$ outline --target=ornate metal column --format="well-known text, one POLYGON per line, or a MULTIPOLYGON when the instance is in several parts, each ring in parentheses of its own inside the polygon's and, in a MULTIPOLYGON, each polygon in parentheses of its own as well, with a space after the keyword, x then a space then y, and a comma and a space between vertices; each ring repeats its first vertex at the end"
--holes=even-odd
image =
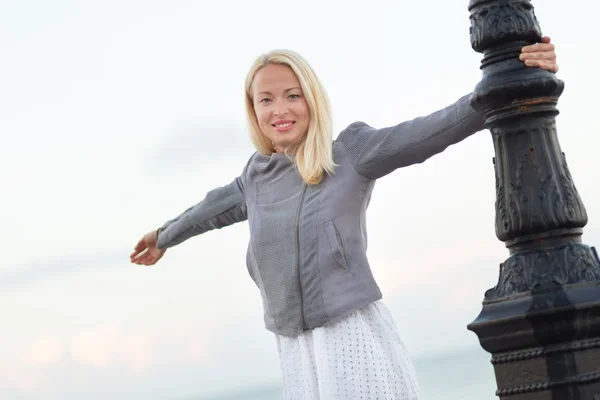
POLYGON ((496 395, 508 400, 600 400, 600 261, 595 249, 582 243, 582 228, 587 224, 587 214, 569 171, 558 141, 555 121, 557 101, 563 90, 563 83, 553 74, 537 68, 527 68, 518 59, 522 46, 541 41, 541 32, 530 0, 471 0, 469 7, 471 14, 471 39, 473 50, 485 54, 482 62, 483 78, 471 98, 474 107, 484 112, 487 128, 491 131, 495 149, 496 199, 496 235, 509 249, 509 257, 501 264, 498 285, 486 292, 481 314, 468 328, 477 334, 483 348, 491 353, 498 387, 496 395))

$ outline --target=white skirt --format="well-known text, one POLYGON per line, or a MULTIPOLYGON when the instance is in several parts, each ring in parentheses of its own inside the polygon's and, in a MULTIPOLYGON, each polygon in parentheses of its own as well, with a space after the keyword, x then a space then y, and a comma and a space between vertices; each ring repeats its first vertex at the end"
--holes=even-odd
POLYGON ((304 332, 296 337, 276 336, 283 377, 285 400, 416 400, 420 397, 415 371, 389 311, 381 301, 377 301, 333 324, 304 332))

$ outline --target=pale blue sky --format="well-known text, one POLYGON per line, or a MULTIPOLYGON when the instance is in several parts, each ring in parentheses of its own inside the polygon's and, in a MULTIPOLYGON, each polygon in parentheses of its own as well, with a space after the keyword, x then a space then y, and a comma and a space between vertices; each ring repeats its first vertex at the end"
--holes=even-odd
MULTIPOLYGON (((470 92, 480 79, 479 55, 470 49, 468 1, 270 1, 1 1, 0 6, 0 154, 1 222, 0 300, 3 305, 0 350, 0 399, 175 399, 279 381, 280 376, 274 337, 263 328, 260 296, 245 269, 246 223, 195 238, 169 251, 161 262, 151 269, 130 265, 127 258, 140 236, 202 199, 206 192, 237 177, 252 149, 244 125, 243 90, 245 75, 256 55, 274 48, 290 48, 304 55, 319 74, 332 100, 336 130, 358 119, 380 127, 432 112, 470 92)), ((410 353, 415 357, 460 347, 478 348, 477 338, 464 327, 478 316, 484 291, 496 284, 498 265, 508 254, 494 234, 494 201, 493 146, 488 132, 481 132, 421 165, 398 171, 378 182, 369 212, 369 258, 410 353)), ((597 22, 592 0, 569 4, 556 0, 533 2, 544 32, 556 42, 565 92, 560 101, 559 137, 590 218, 584 238, 588 244, 600 245, 599 132, 595 119, 599 86, 595 77, 600 58, 593 28, 597 22)))

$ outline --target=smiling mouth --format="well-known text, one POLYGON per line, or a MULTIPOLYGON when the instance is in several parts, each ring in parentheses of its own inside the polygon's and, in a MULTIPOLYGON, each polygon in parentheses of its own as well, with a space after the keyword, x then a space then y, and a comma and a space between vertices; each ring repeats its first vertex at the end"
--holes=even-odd
POLYGON ((277 129, 284 129, 290 127, 296 123, 294 122, 289 122, 285 123, 277 124, 273 124, 271 125, 277 129))
POLYGON ((287 121, 289 122, 272 124, 276 132, 281 133, 285 133, 293 129, 295 125, 295 121, 287 121))

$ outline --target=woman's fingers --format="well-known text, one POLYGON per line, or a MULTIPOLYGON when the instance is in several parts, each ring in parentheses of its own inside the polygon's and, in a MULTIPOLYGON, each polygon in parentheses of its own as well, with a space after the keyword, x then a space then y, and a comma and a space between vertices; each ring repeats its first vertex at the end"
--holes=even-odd
POLYGON ((546 52, 541 52, 525 53, 521 53, 520 58, 523 61, 530 59, 545 60, 556 60, 556 52, 554 51, 548 51, 546 52))
POLYGON ((545 43, 541 42, 543 43, 537 43, 530 45, 524 46, 521 50, 522 53, 531 53, 540 52, 555 51, 555 45, 551 43, 545 43))
POLYGON ((130 255, 131 260, 139 259, 141 256, 145 255, 149 248, 145 247, 143 249, 139 250, 136 248, 134 252, 130 255))
POLYGON ((551 39, 545 35, 541 42, 526 46, 522 48, 522 51, 519 57, 524 64, 529 67, 536 67, 544 69, 554 73, 558 72, 558 66, 555 59, 557 58, 554 44, 550 43, 551 39))
POLYGON ((147 252, 135 260, 134 262, 139 265, 150 265, 154 263, 156 261, 153 261, 154 257, 150 252, 147 252))
POLYGON ((545 61, 541 60, 527 60, 526 62, 525 60, 525 65, 529 67, 536 67, 540 68, 556 73, 558 70, 558 65, 552 62, 545 61))
POLYGON ((145 250, 147 249, 145 238, 142 238, 136 245, 134 249, 134 251, 130 256, 131 259, 135 258, 145 250))

